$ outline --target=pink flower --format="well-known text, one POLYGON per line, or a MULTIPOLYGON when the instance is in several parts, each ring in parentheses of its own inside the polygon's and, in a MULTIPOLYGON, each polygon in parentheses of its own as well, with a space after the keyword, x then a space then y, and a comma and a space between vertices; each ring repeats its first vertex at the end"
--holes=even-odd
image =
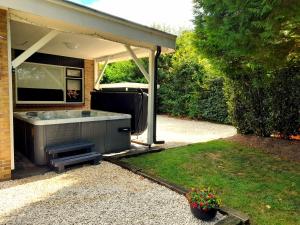
POLYGON ((196 204, 195 202, 191 204, 192 208, 197 208, 197 202, 196 204))

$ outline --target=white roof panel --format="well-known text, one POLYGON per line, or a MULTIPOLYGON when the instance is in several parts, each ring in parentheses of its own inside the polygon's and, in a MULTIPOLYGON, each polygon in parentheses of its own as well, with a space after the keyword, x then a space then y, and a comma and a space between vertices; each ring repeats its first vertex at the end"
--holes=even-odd
POLYGON ((156 46, 162 46, 162 53, 170 52, 174 50, 175 46, 176 36, 132 22, 101 12, 72 3, 60 0, 0 0, 0 7, 9 9, 10 17, 12 21, 12 47, 20 49, 25 49, 52 29, 54 29, 62 32, 42 48, 41 52, 89 59, 98 58, 125 52, 124 44, 126 44, 137 47, 140 57, 148 55, 148 49, 156 50, 156 46), (65 42, 70 42, 78 45, 78 49, 65 49, 65 42))

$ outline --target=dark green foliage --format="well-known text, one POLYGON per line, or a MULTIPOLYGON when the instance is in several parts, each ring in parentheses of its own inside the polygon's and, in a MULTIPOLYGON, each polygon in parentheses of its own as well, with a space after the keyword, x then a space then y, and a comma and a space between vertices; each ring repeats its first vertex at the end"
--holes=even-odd
POLYGON ((268 136, 275 132, 280 132, 286 137, 299 131, 299 86, 299 73, 300 1, 294 0, 281 0, 267 1, 255 0, 251 1, 237 0, 195 0, 195 19, 197 38, 196 44, 200 52, 210 59, 227 77, 226 94, 231 120, 241 133, 252 133, 262 136, 268 136))
POLYGON ((205 62, 197 52, 193 44, 195 36, 193 32, 183 32, 177 41, 177 51, 171 56, 163 56, 160 65, 161 69, 159 75, 159 82, 161 86, 159 92, 159 112, 166 113, 176 116, 181 116, 196 119, 201 119, 214 121, 224 123, 229 123, 228 119, 227 108, 223 90, 223 78, 218 76, 218 71, 209 68, 209 63, 205 62))
POLYGON ((255 134, 261 136, 269 136, 273 133, 279 132, 286 138, 293 134, 299 133, 300 123, 300 119, 299 115, 300 109, 300 70, 299 63, 294 62, 285 67, 266 75, 266 71, 256 71, 250 74, 245 74, 237 79, 227 79, 226 86, 226 92, 228 100, 229 112, 231 116, 231 120, 240 133, 249 134, 255 134))
MULTIPOLYGON (((122 61, 124 62, 113 63, 108 65, 105 71, 105 75, 102 80, 101 83, 109 83, 128 82, 132 82, 145 83, 146 81, 144 77, 141 73, 138 68, 133 61, 122 61)), ((144 59, 140 60, 146 69, 148 66, 148 60, 144 59)))
POLYGON ((194 0, 195 4, 195 18, 196 30, 198 37, 198 46, 200 51, 213 58, 227 70, 231 76, 240 72, 236 69, 248 70, 254 68, 258 65, 272 69, 279 68, 292 58, 299 57, 300 13, 300 1, 296 0, 274 0, 270 1, 264 0, 253 0, 249 1, 241 0, 194 0))
POLYGON ((255 134, 261 136, 268 136, 271 134, 270 119, 270 92, 269 94, 270 87, 269 80, 261 80, 264 78, 261 71, 256 71, 256 74, 245 74, 237 79, 236 80, 228 79, 227 83, 227 87, 228 95, 231 95, 228 102, 229 106, 229 111, 231 115, 233 123, 240 133, 247 134, 255 134))
POLYGON ((299 133, 300 123, 300 115, 299 117, 300 109, 300 62, 296 63, 292 63, 286 67, 279 70, 274 76, 271 83, 271 88, 270 93, 272 96, 271 102, 270 102, 272 114, 271 116, 272 120, 272 124, 275 131, 279 132, 287 137, 291 134, 295 134, 299 133))
POLYGON ((200 91, 200 95, 199 102, 198 107, 199 105, 199 110, 198 115, 201 115, 203 119, 204 118, 208 120, 215 121, 223 123, 229 123, 229 121, 226 102, 223 89, 224 85, 224 80, 221 76, 220 78, 210 79, 205 81, 203 87, 204 88, 200 91))
MULTIPOLYGON (((176 116, 210 120, 223 123, 229 123, 226 104, 223 92, 223 78, 220 78, 219 71, 210 68, 209 63, 202 59, 194 46, 194 41, 195 33, 186 31, 177 39, 177 49, 175 53, 161 56, 159 62, 159 81, 160 87, 158 91, 158 109, 159 113, 164 113, 176 116)), ((102 83, 126 82, 137 82, 146 83, 145 79, 133 61, 112 63, 107 67, 102 83)), ((143 63, 146 69, 148 66, 147 59, 143 59, 143 63)))
MULTIPOLYGON (((187 58, 185 62, 178 64, 174 67, 174 63, 170 74, 169 74, 165 80, 161 80, 161 89, 159 90, 160 100, 161 98, 160 107, 160 111, 176 116, 188 116, 195 117, 194 114, 190 112, 198 103, 192 99, 199 95, 200 87, 199 83, 202 83, 202 79, 204 75, 203 67, 191 59, 187 58)), ((197 115, 196 117, 201 117, 197 115)))

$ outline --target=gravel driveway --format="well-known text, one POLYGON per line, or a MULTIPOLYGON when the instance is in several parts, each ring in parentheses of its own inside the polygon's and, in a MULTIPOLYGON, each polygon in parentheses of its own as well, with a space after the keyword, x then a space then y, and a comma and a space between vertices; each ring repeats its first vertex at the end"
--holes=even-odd
MULTIPOLYGON (((237 134, 237 130, 233 126, 221 124, 214 123, 205 121, 192 120, 176 118, 163 115, 157 115, 157 140, 164 140, 166 143, 164 147, 168 148, 171 147, 180 146, 195 143, 208 141, 223 138, 231 137, 237 134)), ((137 138, 140 141, 146 142, 147 138, 147 131, 137 138)), ((136 136, 133 136, 133 139, 136 139, 136 136)))
MULTIPOLYGON (((40 224, 38 225, 49 224, 53 225, 74 224, 140 224, 174 224, 182 225, 186 224, 190 225, 197 224, 214 224, 217 220, 210 223, 205 223, 195 219, 191 214, 186 199, 182 196, 164 187, 150 181, 108 162, 103 162, 99 165, 95 166, 88 166, 72 170, 62 174, 57 174, 53 172, 38 176, 23 179, 4 182, 0 182, 0 224, 40 224)), ((220 219, 223 215, 219 214, 216 216, 220 219)))

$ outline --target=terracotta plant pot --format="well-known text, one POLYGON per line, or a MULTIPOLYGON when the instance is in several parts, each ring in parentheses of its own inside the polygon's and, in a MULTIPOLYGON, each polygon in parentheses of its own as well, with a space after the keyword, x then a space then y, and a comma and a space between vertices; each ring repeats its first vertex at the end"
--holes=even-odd
POLYGON ((215 217, 217 213, 217 209, 210 209, 207 211, 203 211, 203 210, 198 208, 194 208, 191 206, 190 206, 192 214, 197 218, 202 220, 207 221, 211 220, 215 217))

